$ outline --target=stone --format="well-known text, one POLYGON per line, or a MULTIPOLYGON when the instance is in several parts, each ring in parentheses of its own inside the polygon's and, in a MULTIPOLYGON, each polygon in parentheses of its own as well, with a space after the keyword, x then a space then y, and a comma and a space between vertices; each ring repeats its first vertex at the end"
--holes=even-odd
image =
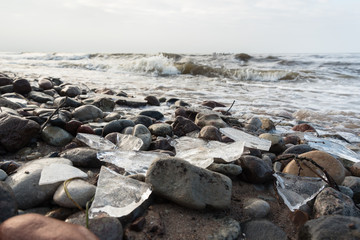
POLYGON ((240 239, 241 233, 241 228, 239 222, 231 218, 227 217, 224 218, 215 220, 218 222, 216 230, 216 231, 217 232, 212 234, 205 239, 209 240, 220 240, 218 239, 235 240, 240 239))
POLYGON ((29 94, 29 98, 30 98, 39 103, 45 103, 54 101, 54 98, 51 96, 47 94, 40 92, 35 91, 31 91, 29 94))
POLYGON ((292 128, 293 131, 308 132, 316 132, 315 128, 308 124, 304 123, 297 125, 292 128))
POLYGON ((120 98, 116 100, 116 104, 121 106, 125 106, 133 108, 145 107, 147 103, 147 101, 139 100, 134 100, 133 98, 129 98, 123 97, 125 98, 120 98))
POLYGON ((231 202, 231 195, 232 183, 230 179, 224 175, 212 172, 211 171, 194 166, 182 159, 169 157, 171 158, 164 158, 153 162, 147 172, 145 181, 153 186, 154 193, 170 200, 180 205, 191 208, 198 209, 204 209, 207 205, 221 209, 229 207, 231 202))
POLYGON ((246 200, 243 207, 244 211, 244 213, 252 218, 263 218, 267 216, 269 214, 270 210, 270 204, 267 202, 261 199, 252 198, 246 200))
POLYGON ((360 162, 356 162, 358 163, 355 163, 351 166, 349 170, 350 170, 351 174, 356 177, 360 177, 360 162))
POLYGON ((74 99, 69 97, 68 98, 64 97, 59 97, 55 98, 54 102, 54 106, 60 107, 58 106, 68 107, 72 107, 76 108, 81 106, 82 104, 74 99))
POLYGON ((288 239, 286 234, 282 229, 271 222, 267 220, 254 220, 247 222, 242 225, 243 233, 244 236, 245 234, 246 239, 259 239, 257 240, 266 239, 286 240, 288 239))
POLYGON ((65 130, 74 136, 76 136, 78 128, 83 124, 80 121, 76 120, 70 120, 70 121, 66 123, 65 128, 65 130))
POLYGON ((242 175, 241 175, 245 181, 258 184, 265 183, 272 180, 273 176, 272 175, 272 168, 265 162, 261 159, 257 157, 247 155, 249 156, 243 156, 240 160, 241 166, 243 170, 242 175))
POLYGON ((107 112, 111 112, 113 111, 115 106, 115 102, 110 98, 100 97, 102 98, 97 98, 93 101, 92 105, 93 105, 101 109, 102 111, 107 112))
POLYGON ((182 100, 177 100, 174 105, 177 107, 184 107, 189 106, 191 105, 187 103, 182 100))
POLYGON ((14 116, 4 113, 0 113, 0 143, 6 150, 10 152, 14 152, 24 147, 30 142, 31 138, 35 137, 38 133, 40 129, 40 125, 34 121, 21 118, 21 117, 14 116))
POLYGON ((281 136, 274 134, 266 133, 262 133, 264 134, 259 135, 259 138, 265 139, 271 141, 271 146, 269 150, 271 152, 276 154, 280 154, 282 152, 286 149, 285 146, 284 142, 281 136))
POLYGON ((332 188, 327 187, 316 197, 313 209, 314 209, 314 217, 316 218, 320 217, 324 215, 333 215, 337 214, 338 215, 349 216, 360 217, 360 211, 359 211, 350 197, 332 188))
MULTIPOLYGON (((101 218, 89 219, 89 230, 93 233, 101 240, 119 240, 123 239, 123 229, 122 225, 118 219, 113 217, 103 217, 101 218)), ((67 218, 65 222, 73 224, 82 225, 80 226, 86 227, 86 217, 84 212, 79 212, 67 218)))
POLYGON ((173 151, 174 149, 174 148, 170 143, 168 139, 163 138, 159 138, 154 141, 152 141, 150 146, 149 149, 150 150, 166 150, 173 151))
POLYGON ((72 165, 71 161, 67 159, 63 158, 44 158, 42 159, 34 160, 27 163, 17 169, 17 172, 9 176, 5 181, 12 189, 15 195, 16 200, 20 209, 27 209, 32 208, 38 205, 52 197, 57 188, 59 184, 58 183, 40 186, 39 183, 40 178, 42 169, 47 166, 51 164, 56 163, 72 165))
POLYGON ((130 117, 129 120, 133 121, 135 125, 138 124, 142 124, 146 126, 147 127, 148 127, 153 124, 153 119, 150 117, 142 115, 136 115, 138 116, 130 117))
POLYGON ((211 126, 206 126, 202 128, 199 134, 199 138, 206 139, 204 140, 209 140, 222 141, 221 134, 217 127, 211 126))
POLYGON ((167 136, 171 136, 173 135, 173 131, 171 125, 164 123, 155 123, 157 124, 153 124, 147 128, 150 130, 150 131, 152 135, 165 137, 167 136))
POLYGON ((6 76, 0 75, 0 86, 2 86, 9 85, 13 83, 13 79, 10 78, 6 76))
POLYGON ((194 109, 188 108, 183 108, 181 107, 175 110, 175 117, 181 116, 185 118, 192 120, 190 121, 195 121, 196 116, 198 113, 198 111, 194 109))
POLYGON ((284 139, 284 143, 287 144, 291 143, 291 144, 295 145, 300 144, 301 140, 300 137, 299 137, 295 135, 288 135, 290 136, 286 136, 284 139))
POLYGON ((20 94, 25 94, 29 93, 32 89, 31 90, 31 86, 28 80, 24 79, 18 79, 13 82, 13 91, 20 94))
POLYGON ((23 107, 21 105, 10 100, 2 97, 0 97, 0 107, 5 107, 10 108, 15 110, 21 108, 23 107))
POLYGON ((276 130, 276 128, 274 122, 268 118, 263 118, 262 120, 261 118, 262 126, 261 124, 261 129, 265 130, 266 131, 272 131, 276 130))
POLYGON ((4 181, 7 177, 8 176, 6 172, 4 170, 0 169, 0 181, 4 181))
POLYGON ((79 121, 83 121, 94 120, 98 118, 102 118, 103 116, 104 115, 102 110, 95 106, 91 105, 84 105, 75 109, 72 113, 74 118, 78 119, 79 121))
POLYGON ((208 107, 212 109, 216 107, 226 107, 225 105, 215 101, 205 101, 200 104, 203 106, 204 106, 208 107))
POLYGON ((47 212, 45 215, 47 217, 54 218, 59 220, 63 220, 63 221, 71 215, 76 211, 78 211, 78 209, 61 208, 57 208, 47 212))
POLYGON ((145 97, 145 99, 146 100, 148 105, 156 106, 160 106, 160 103, 158 99, 154 96, 149 96, 145 97))
POLYGON ((298 155, 304 153, 309 152, 313 150, 315 150, 308 145, 306 144, 298 144, 300 145, 295 145, 288 148, 282 153, 285 154, 293 154, 298 155))
POLYGON ((148 149, 151 143, 152 139, 151 133, 147 127, 141 124, 138 124, 134 126, 133 130, 132 135, 139 138, 143 141, 143 145, 140 150, 142 150, 144 151, 148 149))
POLYGON ((0 92, 1 94, 10 93, 14 92, 12 83, 11 85, 0 86, 0 92))
POLYGON ((163 118, 164 118, 164 116, 161 112, 154 110, 146 110, 142 111, 138 114, 141 115, 147 116, 153 118, 157 120, 159 120, 163 118))
POLYGON ((134 122, 130 120, 124 119, 118 119, 120 120, 115 120, 110 122, 104 126, 102 136, 104 136, 104 138, 107 134, 115 132, 121 133, 121 131, 127 127, 131 127, 135 126, 134 122))
POLYGON ((90 126, 86 125, 82 125, 77 129, 77 133, 82 133, 91 134, 95 134, 95 132, 90 126))
POLYGON ((97 168, 101 166, 101 162, 98 160, 97 155, 97 150, 91 148, 85 147, 79 147, 81 148, 76 148, 70 149, 65 151, 60 154, 60 157, 68 159, 72 162, 74 166, 78 167, 93 168, 97 168))
POLYGON ((98 240, 98 238, 86 228, 78 225, 66 223, 62 221, 51 218, 46 217, 38 214, 24 214, 9 219, 0 225, 0 233, 1 239, 16 239, 39 240, 55 240, 59 239, 66 240, 81 240, 85 239, 90 240, 98 240))
POLYGON ((244 61, 245 62, 251 59, 253 57, 245 53, 238 53, 240 54, 235 54, 234 58, 238 60, 244 61))
POLYGON ((223 174, 227 176, 237 176, 241 174, 242 173, 242 169, 241 166, 234 164, 229 163, 229 164, 212 163, 207 169, 209 170, 223 174))
POLYGON ((350 188, 353 192, 353 199, 356 204, 360 203, 360 177, 352 176, 347 176, 344 179, 343 183, 342 181, 342 185, 350 188))
MULTIPOLYGON (((86 204, 94 195, 96 190, 95 186, 83 180, 79 179, 74 179, 67 184, 67 189, 71 197, 77 204, 83 208, 87 207, 86 206, 86 204)), ((78 207, 74 204, 74 202, 70 200, 65 192, 64 187, 63 185, 60 185, 57 189, 53 197, 54 202, 60 206, 70 208, 74 208, 78 207)))
POLYGON ((72 85, 67 85, 63 87, 60 92, 60 95, 65 96, 71 97, 75 97, 81 94, 81 91, 79 87, 72 85))
MULTIPOLYGON (((343 181, 345 177, 345 169, 343 165, 336 159, 330 155, 324 152, 320 151, 311 151, 306 153, 300 154, 299 157, 305 157, 311 159, 324 168, 335 181, 339 186, 343 181)), ((296 175, 298 174, 299 168, 295 160, 291 160, 286 166, 283 170, 283 173, 286 173, 296 175)), ((300 171, 300 176, 319 177, 311 171, 308 167, 303 164, 305 163, 300 162, 300 166, 304 169, 300 171)), ((310 162, 306 161, 308 166, 312 168, 312 169, 316 171, 321 171, 310 162)))
POLYGON ((316 219, 308 220, 305 224, 300 230, 298 234, 298 239, 304 240, 327 239, 359 239, 360 231, 360 218, 356 217, 343 216, 339 215, 327 215, 316 219))
POLYGON ((192 121, 184 117, 178 115, 172 125, 173 131, 174 134, 178 136, 183 136, 187 134, 188 133, 199 130, 201 129, 192 121))
POLYGON ((223 128, 227 127, 227 124, 223 121, 219 115, 215 114, 206 114, 198 113, 196 116, 195 120, 195 124, 201 128, 205 126, 213 126, 219 128, 223 128))
POLYGON ((259 119, 261 118, 256 117, 252 117, 245 126, 246 129, 250 131, 254 131, 254 132, 261 128, 262 124, 261 120, 259 119))
POLYGON ((117 112, 112 112, 108 114, 103 118, 104 121, 109 122, 113 121, 114 120, 119 120, 121 118, 121 114, 117 112))
POLYGON ((51 80, 44 78, 42 80, 41 78, 38 82, 40 88, 44 90, 48 90, 53 88, 53 82, 51 80))
POLYGON ((17 205, 15 196, 12 190, 8 184, 4 182, 0 181, 0 224, 6 220, 18 214, 18 207, 17 205))
POLYGON ((46 126, 43 130, 41 134, 43 140, 47 143, 54 146, 60 146, 60 147, 64 146, 70 142, 72 141, 73 137, 71 134, 61 128, 52 126, 46 126))

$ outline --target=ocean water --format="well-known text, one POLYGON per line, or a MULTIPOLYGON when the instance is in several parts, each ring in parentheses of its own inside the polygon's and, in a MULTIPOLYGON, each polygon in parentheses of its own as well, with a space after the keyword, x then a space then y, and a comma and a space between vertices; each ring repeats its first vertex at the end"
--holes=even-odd
POLYGON ((287 131, 291 125, 302 121, 311 123, 320 133, 333 134, 339 134, 354 143, 360 143, 360 53, 348 54, 254 54, 247 62, 236 58, 236 54, 228 54, 216 53, 206 55, 196 54, 118 54, 56 53, 0 53, 0 72, 9 72, 32 79, 36 79, 44 77, 58 77, 64 81, 85 85, 91 88, 110 88, 118 91, 122 90, 132 96, 144 97, 150 95, 179 98, 195 105, 207 100, 220 101, 229 107, 235 100, 235 103, 230 112, 235 116, 245 120, 255 116, 261 117, 266 116, 274 120, 279 131, 287 131))

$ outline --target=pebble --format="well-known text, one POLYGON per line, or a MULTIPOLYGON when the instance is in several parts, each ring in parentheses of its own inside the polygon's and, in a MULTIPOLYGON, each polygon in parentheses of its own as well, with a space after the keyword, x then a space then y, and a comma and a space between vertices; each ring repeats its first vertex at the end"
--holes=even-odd
POLYGON ((199 130, 201 129, 192 121, 191 120, 181 116, 178 116, 172 124, 172 126, 174 134, 180 137, 185 135, 188 133, 199 130))
POLYGON ((101 161, 98 160, 97 155, 97 150, 86 147, 81 147, 79 148, 75 148, 64 151, 60 154, 60 157, 68 159, 72 162, 74 166, 79 167, 93 168, 97 168, 101 166, 101 161))
POLYGON ((288 239, 286 234, 282 229, 271 222, 267 220, 254 220, 247 222, 242 225, 243 233, 244 234, 246 239, 271 239, 282 240, 286 240, 288 239))
POLYGON ((7 183, 0 181, 0 224, 4 221, 18 214, 18 207, 17 205, 15 196, 11 188, 7 183))
POLYGON ((110 133, 115 132, 121 133, 123 129, 128 128, 126 127, 131 127, 135 126, 135 123, 133 121, 125 119, 120 119, 118 120, 114 120, 108 123, 104 126, 102 136, 106 137, 105 136, 110 133))
POLYGON ((269 203, 261 199, 256 199, 252 198, 245 201, 243 209, 244 209, 244 213, 252 218, 262 218, 268 215, 270 211, 270 207, 269 203))
POLYGON ((53 88, 53 82, 51 80, 44 78, 42 79, 40 79, 38 83, 40 88, 44 90, 48 90, 53 88))
POLYGON ((310 145, 304 144, 298 144, 300 145, 295 145, 288 148, 282 153, 285 154, 293 154, 298 155, 304 153, 309 152, 313 150, 314 149, 309 146, 310 145))
POLYGON ((24 79, 18 79, 13 82, 13 91, 20 94, 25 94, 29 93, 32 89, 31 90, 31 86, 28 80, 24 79))
POLYGON ((70 142, 72 141, 73 137, 72 135, 63 129, 58 127, 52 126, 46 126, 43 130, 41 134, 42 139, 48 144, 50 145, 57 146, 64 146, 70 142))
POLYGON ((148 127, 153 124, 153 118, 147 116, 141 115, 136 115, 138 116, 131 117, 128 119, 134 122, 134 124, 142 124, 147 127, 148 127))
POLYGON ((133 130, 132 135, 139 138, 143 141, 144 144, 142 146, 140 150, 142 150, 144 151, 148 149, 151 143, 152 139, 151 133, 147 127, 141 124, 138 124, 134 126, 133 130))
POLYGON ((61 90, 60 95, 65 96, 71 97, 72 98, 77 96, 81 94, 81 91, 79 87, 72 85, 68 85, 64 86, 61 90))
POLYGON ((213 126, 218 128, 222 128, 227 127, 227 124, 223 121, 219 115, 215 114, 206 114, 198 113, 196 116, 195 120, 195 124, 201 128, 205 126, 213 126))
POLYGON ((352 176, 347 176, 344 179, 343 183, 342 181, 342 185, 350 188, 353 192, 353 199, 356 204, 360 203, 360 177, 352 176))
POLYGON ((98 118, 102 118, 104 114, 102 110, 99 108, 95 106, 91 105, 84 105, 75 109, 72 113, 73 117, 79 120, 80 121, 94 120, 98 118))
POLYGON ((212 234, 205 239, 209 240, 217 240, 221 239, 232 240, 238 240, 241 234, 241 227, 238 221, 228 217, 225 218, 219 219, 217 220, 218 224, 217 223, 216 233, 212 234))
POLYGON ((6 172, 4 170, 0 169, 0 181, 4 181, 8 176, 6 172))
POLYGON ((243 156, 240 160, 241 166, 243 170, 242 174, 241 175, 245 181, 258 184, 261 183, 265 183, 271 180, 272 180, 273 176, 272 175, 272 170, 270 166, 265 162, 261 159, 257 157, 248 155, 249 156, 243 156))
POLYGON ((237 176, 241 174, 242 172, 242 170, 241 166, 234 164, 229 163, 229 164, 212 163, 207 169, 209 170, 223 174, 227 176, 237 176))
POLYGON ((202 138, 206 140, 222 141, 222 139, 221 132, 216 127, 212 126, 206 126, 202 128, 199 134, 199 138, 202 138))
POLYGON ((173 135, 173 131, 171 125, 164 123, 155 123, 157 124, 153 124, 150 126, 148 128, 153 135, 158 136, 166 137, 167 136, 171 136, 173 135))
POLYGON ((147 104, 154 106, 160 106, 160 101, 154 96, 147 96, 148 97, 145 97, 146 102, 147 100, 147 104))
POLYGON ((144 110, 146 111, 142 111, 138 114, 141 115, 147 116, 153 118, 157 120, 159 120, 163 118, 164 118, 164 116, 161 112, 154 110, 144 110))

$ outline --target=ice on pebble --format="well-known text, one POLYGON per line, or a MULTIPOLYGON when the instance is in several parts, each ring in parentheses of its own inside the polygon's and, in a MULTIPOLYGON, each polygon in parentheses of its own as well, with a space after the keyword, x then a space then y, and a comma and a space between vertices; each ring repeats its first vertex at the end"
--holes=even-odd
POLYGON ((109 150, 117 148, 115 147, 117 146, 110 141, 104 138, 97 135, 92 134, 78 133, 75 138, 84 143, 91 148, 98 150, 109 150))
POLYGON ((360 156, 356 153, 346 147, 345 146, 335 142, 321 138, 316 137, 310 134, 305 134, 304 138, 308 143, 309 146, 316 149, 327 152, 336 156, 355 162, 359 162, 360 160, 360 156))
POLYGON ((159 158, 168 157, 167 154, 152 152, 138 151, 130 151, 114 150, 112 151, 99 151, 97 154, 97 158, 102 161, 114 164, 119 167, 124 168, 128 173, 133 174, 146 174, 147 170, 153 161, 159 158))
POLYGON ((236 160, 240 158, 243 153, 245 143, 241 141, 229 144, 223 143, 216 141, 206 141, 202 139, 198 138, 193 138, 185 136, 180 138, 173 141, 172 144, 175 148, 176 152, 176 156, 185 160, 196 166, 203 168, 207 168, 209 166, 213 163, 215 159, 221 159, 227 162, 231 162, 236 160))
POLYGON ((87 174, 84 172, 75 167, 69 165, 63 164, 53 163, 48 166, 44 167, 41 173, 41 176, 39 181, 39 185, 53 184, 54 183, 65 181, 72 178, 87 178, 87 174))
POLYGON ((284 202, 292 212, 298 209, 309 201, 316 197, 317 194, 321 192, 324 188, 326 184, 321 178, 307 177, 298 176, 289 174, 281 173, 276 173, 272 175, 277 179, 276 184, 278 193, 284 201, 284 202))
POLYGON ((220 132, 224 134, 226 136, 234 140, 235 141, 244 141, 245 143, 245 147, 258 149, 261 150, 267 151, 270 149, 271 145, 271 141, 254 136, 233 128, 219 128, 220 132))
POLYGON ((105 167, 101 167, 95 195, 94 200, 89 211, 89 217, 92 218, 100 217, 105 214, 112 217, 120 217, 125 216, 129 214, 141 205, 144 201, 148 199, 152 191, 149 184, 130 178, 121 175, 105 167))
POLYGON ((140 150, 144 143, 141 139, 132 135, 122 134, 118 133, 117 136, 117 143, 116 145, 117 149, 122 150, 132 150, 136 151, 140 150))

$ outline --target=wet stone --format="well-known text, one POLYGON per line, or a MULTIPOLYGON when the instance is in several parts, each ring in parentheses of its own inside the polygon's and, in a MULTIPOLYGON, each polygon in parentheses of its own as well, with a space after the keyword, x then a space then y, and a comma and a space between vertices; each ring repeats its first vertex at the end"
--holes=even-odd
POLYGON ((111 112, 113 111, 115 106, 115 102, 110 98, 106 98, 102 97, 103 98, 98 98, 94 99, 94 100, 91 104, 101 109, 102 111, 107 112, 111 112))
POLYGON ((4 181, 7 177, 8 176, 6 172, 4 170, 0 169, 0 181, 4 181))
POLYGON ((15 110, 23 107, 19 104, 14 102, 2 97, 0 97, 0 107, 5 107, 10 108, 15 110))
POLYGON ((63 87, 60 93, 62 96, 75 97, 81 94, 81 91, 79 87, 72 85, 67 85, 63 87))
POLYGON ((56 97, 54 101, 54 105, 58 107, 60 106, 67 107, 74 107, 76 108, 81 106, 82 104, 74 99, 69 97, 70 98, 62 97, 56 97))
POLYGON ((150 117, 155 119, 158 120, 162 119, 164 116, 161 112, 153 110, 144 110, 146 111, 142 111, 138 114, 141 115, 142 115, 150 117))
POLYGON ((148 128, 153 135, 158 136, 166 137, 167 136, 172 136, 173 134, 172 128, 171 125, 164 123, 155 123, 157 124, 153 124, 150 126, 148 128))
POLYGON ((284 154, 293 154, 298 155, 304 153, 309 152, 313 150, 314 149, 309 146, 310 145, 304 144, 298 144, 300 145, 295 145, 286 149, 283 153, 284 154))
POLYGON ((243 156, 240 160, 242 169, 243 169, 242 175, 241 175, 245 181, 247 181, 251 183, 264 183, 270 181, 272 178, 272 170, 270 166, 260 158, 253 156, 243 156))
POLYGON ((39 103, 44 103, 52 101, 54 101, 54 98, 51 96, 47 94, 40 92, 35 91, 31 91, 29 94, 29 98, 30 98, 39 103))
POLYGON ((11 188, 7 183, 0 181, 0 224, 4 221, 18 214, 18 209, 16 201, 15 196, 11 188))
POLYGON ((195 120, 195 124, 199 126, 201 128, 205 126, 213 126, 219 128, 223 128, 227 127, 227 124, 223 121, 219 115, 215 114, 206 114, 198 113, 196 116, 195 120))
POLYGON ((52 126, 46 126, 43 130, 41 134, 43 140, 47 143, 54 146, 64 146, 70 142, 73 138, 73 136, 69 133, 61 128, 52 126))
POLYGON ((148 127, 153 124, 153 118, 147 116, 141 115, 136 115, 138 116, 130 117, 129 120, 133 121, 135 125, 138 124, 142 124, 147 127, 148 127))
POLYGON ((148 149, 150 145, 152 140, 151 133, 147 127, 141 124, 138 124, 134 126, 133 130, 132 135, 139 138, 143 141, 143 144, 140 150, 146 150, 148 149))
POLYGON ((353 192, 353 199, 356 204, 360 203, 360 177, 350 176, 346 176, 343 182, 342 181, 342 185, 350 188, 353 192))
POLYGON ((158 99, 154 96, 148 96, 146 97, 145 98, 146 102, 147 100, 147 104, 154 106, 160 106, 160 103, 158 99))
POLYGON ((122 119, 118 120, 116 120, 112 121, 105 125, 103 129, 103 134, 101 135, 105 136, 110 133, 114 132, 118 132, 121 133, 121 131, 127 127, 131 127, 135 126, 134 122, 130 120, 122 119))
POLYGON ((222 140, 220 131, 216 127, 212 126, 206 126, 202 128, 199 134, 199 138, 206 139, 206 140, 210 140, 221 141, 222 140))
POLYGON ((194 122, 186 118, 179 116, 178 115, 172 125, 174 134, 178 136, 182 136, 186 135, 186 134, 200 129, 194 122))
POLYGON ((32 89, 31 90, 31 86, 28 80, 24 79, 18 79, 13 82, 13 91, 20 94, 25 94, 29 93, 32 89))
POLYGON ((84 105, 75 109, 72 113, 74 118, 78 119, 80 121, 94 120, 95 119, 104 117, 103 116, 103 111, 97 107, 92 105, 84 105))
POLYGON ((304 123, 297 125, 292 128, 293 131, 308 132, 316 132, 315 128, 308 124, 304 123))

